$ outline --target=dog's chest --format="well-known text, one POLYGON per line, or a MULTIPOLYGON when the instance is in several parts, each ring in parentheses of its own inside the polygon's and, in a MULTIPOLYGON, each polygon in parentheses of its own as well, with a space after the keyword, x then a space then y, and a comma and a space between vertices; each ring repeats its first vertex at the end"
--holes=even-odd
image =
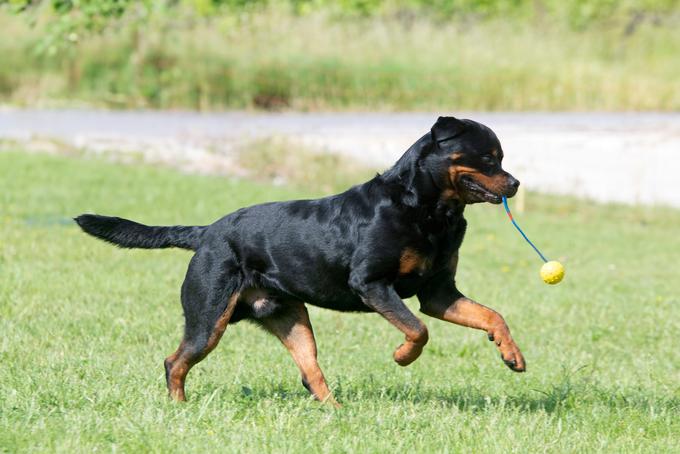
POLYGON ((401 252, 399 260, 398 279, 411 279, 426 278, 444 268, 447 267, 454 252, 450 248, 421 243, 422 244, 405 247, 401 252))
POLYGON ((434 259, 428 257, 421 259, 417 266, 407 269, 402 266, 394 283, 394 287, 400 297, 407 298, 416 294, 436 272, 435 263, 434 259))
POLYGON ((412 239, 407 246, 401 250, 399 260, 399 270, 395 286, 401 297, 408 297, 414 294, 435 274, 442 272, 447 272, 454 276, 456 268, 458 252, 464 236, 466 225, 464 218, 460 217, 455 223, 441 233, 435 234, 424 234, 412 239))

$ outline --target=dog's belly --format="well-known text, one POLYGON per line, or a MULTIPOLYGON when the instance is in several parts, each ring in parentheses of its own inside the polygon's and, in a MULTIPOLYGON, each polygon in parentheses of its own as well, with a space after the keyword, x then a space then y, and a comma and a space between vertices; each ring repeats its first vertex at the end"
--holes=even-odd
MULTIPOLYGON (((265 289, 272 295, 277 295, 281 299, 296 299, 315 306, 343 312, 374 312, 374 310, 367 306, 357 294, 351 290, 348 284, 348 277, 345 271, 331 268, 325 273, 316 273, 312 276, 310 269, 300 272, 294 280, 289 273, 277 274, 262 273, 251 269, 249 274, 249 282, 255 282, 258 288, 265 289)), ((398 278, 394 283, 394 288, 400 298, 409 298, 415 295, 429 280, 435 271, 431 269, 423 273, 412 273, 398 278)))
POLYGON ((349 292, 348 291, 345 295, 339 294, 331 298, 315 301, 311 300, 305 301, 312 305, 333 310, 347 312, 374 312, 374 310, 365 305, 359 297, 349 292))
POLYGON ((320 307, 340 311, 367 312, 372 312, 359 298, 349 292, 318 300, 310 298, 298 297, 292 297, 276 289, 258 288, 247 288, 241 292, 236 309, 230 322, 234 323, 244 319, 248 319, 255 320, 276 317, 286 306, 290 300, 301 300, 307 303, 320 307))
POLYGON ((295 295, 298 299, 304 302, 315 306, 338 311, 346 311, 373 312, 370 308, 364 304, 360 297, 350 290, 346 282, 339 283, 329 279, 326 279, 322 281, 300 281, 284 285, 288 293, 295 295))
POLYGON ((264 289, 272 295, 276 295, 280 299, 295 299, 315 306, 340 311, 370 312, 374 311, 364 304, 360 297, 349 288, 347 273, 340 269, 329 268, 325 273, 314 273, 310 270, 301 270, 293 276, 289 273, 264 273, 254 270, 247 271, 248 281, 254 283, 256 288, 264 289))

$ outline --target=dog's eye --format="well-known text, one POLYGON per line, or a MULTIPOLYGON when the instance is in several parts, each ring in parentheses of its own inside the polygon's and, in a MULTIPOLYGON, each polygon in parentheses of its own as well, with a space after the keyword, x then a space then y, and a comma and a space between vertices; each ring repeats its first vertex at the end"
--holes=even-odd
POLYGON ((496 161, 496 159, 491 155, 485 155, 482 157, 482 161, 486 164, 491 165, 495 165, 496 161))

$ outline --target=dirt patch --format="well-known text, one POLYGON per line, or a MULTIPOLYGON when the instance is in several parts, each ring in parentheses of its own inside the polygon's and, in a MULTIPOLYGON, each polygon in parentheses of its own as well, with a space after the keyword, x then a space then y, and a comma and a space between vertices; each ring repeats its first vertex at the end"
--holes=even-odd
POLYGON ((22 150, 27 152, 100 159, 130 165, 157 165, 195 174, 232 176, 283 185, 302 187, 326 194, 333 193, 368 179, 376 170, 343 155, 319 152, 289 138, 272 136, 235 142, 211 141, 207 140, 200 144, 181 144, 175 141, 167 141, 96 137, 77 140, 72 144, 56 138, 36 137, 13 139, 0 139, 0 151, 11 151, 22 150))

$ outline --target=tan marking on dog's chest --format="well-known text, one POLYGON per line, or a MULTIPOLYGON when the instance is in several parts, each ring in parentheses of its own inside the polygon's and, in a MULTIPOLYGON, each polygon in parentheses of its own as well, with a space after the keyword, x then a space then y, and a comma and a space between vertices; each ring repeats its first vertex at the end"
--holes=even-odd
POLYGON ((415 272, 422 274, 430 265, 430 260, 411 247, 405 247, 400 257, 399 270, 399 275, 406 275, 415 272))

